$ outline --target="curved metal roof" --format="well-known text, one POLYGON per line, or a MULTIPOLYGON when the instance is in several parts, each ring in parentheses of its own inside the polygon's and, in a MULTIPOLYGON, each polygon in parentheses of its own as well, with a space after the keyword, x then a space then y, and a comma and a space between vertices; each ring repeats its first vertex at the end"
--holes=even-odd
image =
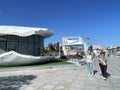
POLYGON ((0 25, 0 35, 11 35, 24 36, 37 35, 41 35, 45 38, 52 36, 54 34, 53 31, 49 30, 51 29, 45 28, 40 28, 28 27, 16 26, 12 26, 0 25))

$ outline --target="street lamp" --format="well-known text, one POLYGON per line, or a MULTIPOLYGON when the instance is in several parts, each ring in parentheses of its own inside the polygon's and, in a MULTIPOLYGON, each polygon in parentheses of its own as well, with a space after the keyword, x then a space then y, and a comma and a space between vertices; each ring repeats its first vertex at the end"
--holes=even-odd
POLYGON ((61 47, 59 42, 59 59, 61 55, 61 47))
POLYGON ((89 37, 85 38, 87 39, 87 45, 89 45, 90 38, 89 37))
POLYGON ((87 54, 87 51, 89 47, 89 43, 90 39, 89 37, 86 38, 87 42, 86 40, 85 50, 85 54, 87 54))

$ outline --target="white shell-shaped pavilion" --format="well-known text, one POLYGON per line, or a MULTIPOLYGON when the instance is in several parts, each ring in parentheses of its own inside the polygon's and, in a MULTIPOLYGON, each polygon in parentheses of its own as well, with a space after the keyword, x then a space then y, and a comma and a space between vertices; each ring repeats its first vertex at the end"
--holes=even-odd
POLYGON ((0 25, 0 66, 6 66, 17 65, 21 65, 34 64, 44 62, 51 60, 51 58, 54 58, 50 56, 43 56, 44 54, 43 50, 44 48, 44 39, 49 37, 53 35, 54 33, 50 29, 46 28, 39 28, 29 27, 13 26, 0 25))

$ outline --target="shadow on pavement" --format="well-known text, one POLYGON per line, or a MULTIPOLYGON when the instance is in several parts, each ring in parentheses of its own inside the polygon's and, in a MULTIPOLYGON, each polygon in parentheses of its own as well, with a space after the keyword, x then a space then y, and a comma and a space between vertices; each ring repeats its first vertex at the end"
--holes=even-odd
POLYGON ((94 70, 94 75, 99 71, 95 70, 94 70))
POLYGON ((107 72, 107 78, 111 76, 111 74, 107 72))
POLYGON ((23 85, 27 85, 32 84, 30 82, 38 76, 32 75, 20 75, 18 76, 12 76, 4 77, 0 77, 0 90, 19 90, 19 88, 23 85))

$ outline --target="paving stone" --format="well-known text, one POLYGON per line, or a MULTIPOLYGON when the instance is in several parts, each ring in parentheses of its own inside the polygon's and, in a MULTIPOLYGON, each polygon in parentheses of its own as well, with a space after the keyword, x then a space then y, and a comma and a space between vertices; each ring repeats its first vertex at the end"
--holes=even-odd
POLYGON ((55 86, 50 84, 46 84, 48 85, 45 85, 41 88, 44 89, 49 90, 53 90, 55 86))
POLYGON ((58 86, 53 89, 56 90, 64 90, 66 88, 64 86, 60 85, 58 85, 58 86))
POLYGON ((94 76, 88 76, 87 71, 86 65, 78 66, 67 66, 67 65, 63 67, 64 66, 59 66, 59 69, 57 66, 52 68, 43 68, 42 66, 42 70, 40 67, 35 67, 32 69, 31 67, 26 69, 16 69, 18 68, 11 70, 13 69, 0 69, 0 90, 91 90, 120 90, 120 59, 114 57, 113 59, 113 57, 109 59, 110 64, 108 67, 108 72, 110 75, 107 81, 104 81, 102 76, 100 76, 101 71, 95 62, 96 65, 94 65, 94 69, 98 71, 99 72, 96 72, 94 76))

